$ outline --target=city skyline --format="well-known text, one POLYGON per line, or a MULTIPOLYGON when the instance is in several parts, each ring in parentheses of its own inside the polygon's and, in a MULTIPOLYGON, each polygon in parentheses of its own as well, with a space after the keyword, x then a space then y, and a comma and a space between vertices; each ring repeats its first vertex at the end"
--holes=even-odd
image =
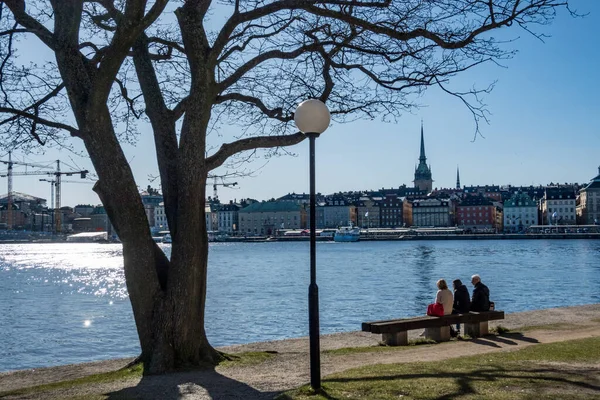
MULTIPOLYGON (((552 36, 543 42, 523 31, 514 30, 500 31, 496 35, 508 39, 521 37, 511 46, 520 51, 513 59, 503 62, 507 69, 489 63, 452 79, 452 87, 465 90, 474 86, 482 88, 497 80, 495 89, 483 99, 491 113, 489 125, 481 124, 482 137, 474 139, 475 127, 469 110, 458 100, 431 87, 417 102, 426 106, 409 114, 405 114, 395 123, 383 123, 379 121, 358 121, 342 124, 335 122, 316 142, 317 191, 323 193, 356 190, 374 190, 386 187, 411 186, 419 156, 420 124, 423 119, 427 161, 431 167, 434 187, 455 187, 456 167, 460 167, 461 185, 510 184, 514 186, 545 185, 551 182, 571 182, 586 183, 597 174, 600 159, 596 154, 600 144, 598 128, 600 124, 600 80, 596 72, 600 57, 580 39, 593 36, 600 19, 600 3, 575 0, 572 7, 581 13, 590 13, 584 18, 571 18, 563 10, 552 25, 539 29, 552 36)), ((247 167, 256 170, 255 177, 235 177, 238 189, 218 187, 219 197, 223 202, 244 198, 268 199, 293 192, 298 193, 308 192, 308 142, 287 148, 298 156, 273 157, 266 165, 264 160, 257 160, 247 167)), ((159 181, 149 182, 148 176, 158 176, 151 134, 147 126, 142 126, 137 146, 124 145, 126 153, 141 190, 149 184, 156 188, 159 181)), ((15 160, 34 162, 49 162, 58 158, 78 168, 93 170, 89 159, 77 157, 66 151, 50 150, 45 155, 33 156, 16 152, 13 156, 15 160)), ((99 200, 88 184, 63 184, 62 205, 99 204, 99 200)), ((43 176, 15 176, 13 190, 44 198, 50 203, 50 185, 37 180, 43 176)), ((6 178, 0 178, 0 193, 6 193, 6 178)), ((223 128, 226 137, 236 134, 236 129, 223 128)), ((207 195, 212 195, 212 182, 208 182, 207 195)), ((0 159, 6 160, 6 153, 0 153, 0 159)), ((81 144, 76 142, 76 149, 81 149, 81 144)), ((4 164, 0 171, 6 171, 4 164)))

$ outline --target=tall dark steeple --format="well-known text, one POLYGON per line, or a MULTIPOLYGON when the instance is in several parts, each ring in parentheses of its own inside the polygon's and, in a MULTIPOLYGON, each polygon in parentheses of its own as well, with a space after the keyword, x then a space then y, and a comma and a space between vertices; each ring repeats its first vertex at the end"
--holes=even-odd
POLYGON ((432 182, 433 184, 431 169, 426 163, 427 159, 425 153, 424 136, 423 127, 423 123, 421 120, 421 140, 419 162, 418 166, 415 169, 414 181, 414 186, 429 193, 432 191, 432 182))
POLYGON ((460 189, 461 188, 460 181, 459 171, 459 167, 457 165, 457 174, 456 189, 460 189))
POLYGON ((426 159, 425 150, 424 139, 423 126, 423 122, 421 119, 421 139, 420 152, 420 156, 419 158, 420 164, 426 164, 426 159))

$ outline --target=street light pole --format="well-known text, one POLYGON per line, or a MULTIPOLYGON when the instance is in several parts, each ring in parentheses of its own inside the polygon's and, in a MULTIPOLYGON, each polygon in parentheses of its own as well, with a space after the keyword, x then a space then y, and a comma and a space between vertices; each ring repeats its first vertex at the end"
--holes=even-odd
POLYGON ((310 374, 311 386, 315 391, 319 390, 321 386, 320 367, 320 343, 319 338, 320 334, 319 317, 318 287, 316 281, 316 205, 315 172, 315 140, 319 135, 319 133, 306 133, 309 139, 310 167, 310 282, 308 296, 309 310, 309 328, 310 350, 310 374))
POLYGON ((308 294, 309 334, 310 356, 310 385, 316 393, 321 390, 320 358, 320 347, 318 287, 316 281, 316 202, 315 167, 315 139, 328 128, 330 120, 329 111, 323 102, 315 99, 303 101, 297 108, 294 117, 295 122, 300 131, 304 133, 309 139, 309 167, 310 189, 310 279, 308 294))

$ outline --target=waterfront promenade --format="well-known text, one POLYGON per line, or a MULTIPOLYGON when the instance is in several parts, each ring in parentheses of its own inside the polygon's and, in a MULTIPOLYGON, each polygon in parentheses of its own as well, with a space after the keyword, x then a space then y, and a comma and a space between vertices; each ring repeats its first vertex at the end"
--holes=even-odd
MULTIPOLYGON (((219 349, 230 354, 247 352, 268 351, 273 356, 255 365, 222 365, 213 370, 197 371, 141 378, 137 377, 76 385, 66 385, 46 391, 3 396, 4 392, 115 370, 127 364, 131 359, 112 360, 86 364, 39 369, 0 374, 0 397, 7 399, 59 399, 70 398, 115 399, 119 398, 208 400, 237 399, 271 399, 282 392, 306 384, 309 380, 308 349, 308 338, 299 338, 224 347, 219 349)), ((552 343, 600 336, 600 303, 584 306, 539 310, 508 314, 505 320, 490 325, 501 325, 515 332, 496 336, 487 336, 476 340, 453 341, 441 344, 414 346, 402 348, 379 348, 380 352, 367 350, 378 345, 377 336, 361 332, 351 332, 321 336, 322 372, 325 380, 331 374, 366 365, 437 361, 440 365, 445 360, 468 355, 515 351, 542 343, 552 343), (335 349, 364 347, 364 351, 336 352, 335 349)), ((419 332, 412 332, 413 340, 419 332)))

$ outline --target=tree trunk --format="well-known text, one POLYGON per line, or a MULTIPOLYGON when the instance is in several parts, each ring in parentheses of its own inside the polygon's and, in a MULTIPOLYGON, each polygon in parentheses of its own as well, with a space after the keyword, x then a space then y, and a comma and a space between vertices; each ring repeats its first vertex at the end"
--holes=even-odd
POLYGON ((180 228, 173 237, 172 258, 170 262, 152 239, 145 212, 130 167, 113 134, 104 134, 100 132, 113 132, 107 110, 94 112, 94 119, 89 125, 95 134, 85 135, 85 143, 99 178, 96 190, 116 231, 123 243, 125 279, 131 302, 142 351, 141 360, 145 366, 145 373, 153 374, 217 363, 221 357, 209 344, 204 329, 204 311, 206 296, 208 245, 204 207, 206 173, 198 171, 197 161, 191 160, 196 169, 190 168, 181 181, 183 188, 179 194, 182 198, 177 217, 180 228))

